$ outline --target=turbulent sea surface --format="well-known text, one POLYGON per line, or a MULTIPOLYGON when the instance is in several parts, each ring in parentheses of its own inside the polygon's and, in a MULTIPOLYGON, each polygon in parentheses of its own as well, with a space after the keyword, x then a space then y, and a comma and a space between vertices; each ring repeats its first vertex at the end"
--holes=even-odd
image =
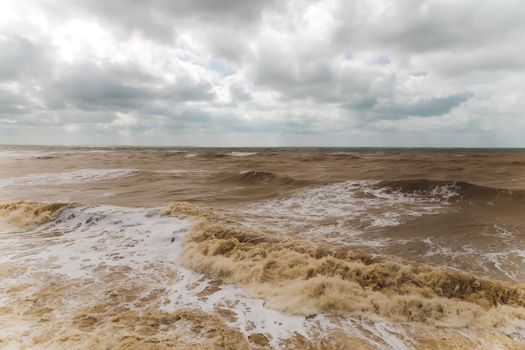
POLYGON ((525 150, 335 149, 82 148, 2 146, 0 150, 0 349, 471 349, 525 349, 525 150))

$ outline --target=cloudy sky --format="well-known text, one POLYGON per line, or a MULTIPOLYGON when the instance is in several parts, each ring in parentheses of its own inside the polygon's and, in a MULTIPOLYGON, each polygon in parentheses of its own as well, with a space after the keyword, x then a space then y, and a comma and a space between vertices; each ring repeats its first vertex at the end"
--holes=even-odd
POLYGON ((440 146, 525 147, 525 2, 521 0, 332 0, 328 1, 278 0, 1 0, 0 5, 0 144, 28 144, 252 146, 440 146))

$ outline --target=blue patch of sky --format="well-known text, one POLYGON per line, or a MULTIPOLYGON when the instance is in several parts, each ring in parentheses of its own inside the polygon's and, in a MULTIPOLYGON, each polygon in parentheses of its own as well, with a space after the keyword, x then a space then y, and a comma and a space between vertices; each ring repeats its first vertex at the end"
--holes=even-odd
POLYGON ((211 60, 206 64, 206 68, 210 70, 212 70, 218 73, 223 77, 232 75, 235 73, 235 69, 234 69, 223 61, 221 60, 211 60))

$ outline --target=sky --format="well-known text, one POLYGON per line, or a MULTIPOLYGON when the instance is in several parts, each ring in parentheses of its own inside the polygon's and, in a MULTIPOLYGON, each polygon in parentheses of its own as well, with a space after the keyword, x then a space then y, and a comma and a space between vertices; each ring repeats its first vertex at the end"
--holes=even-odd
POLYGON ((525 2, 521 0, 333 0, 327 1, 279 0, 1 0, 0 5, 0 144, 203 146, 288 146, 525 147, 525 2))

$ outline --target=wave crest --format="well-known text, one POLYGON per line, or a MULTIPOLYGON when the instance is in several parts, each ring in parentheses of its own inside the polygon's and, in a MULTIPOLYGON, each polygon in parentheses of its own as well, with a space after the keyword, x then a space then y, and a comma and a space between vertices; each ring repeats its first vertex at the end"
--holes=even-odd
POLYGON ((11 227, 25 228, 40 225, 52 221, 67 207, 71 205, 67 203, 52 203, 32 202, 20 201, 16 202, 0 204, 0 219, 7 225, 11 227))
POLYGON ((508 197, 512 196, 513 192, 520 192, 504 189, 477 185, 472 183, 462 181, 444 180, 415 179, 417 180, 404 180, 382 181, 375 186, 379 188, 389 189, 408 194, 417 194, 428 195, 444 199, 449 199, 453 198, 458 199, 487 200, 498 197, 508 197))
POLYGON ((307 183, 284 175, 279 175, 269 171, 262 171, 258 170, 250 169, 237 174, 229 174, 223 177, 220 181, 223 182, 232 183, 245 186, 260 185, 267 185, 288 186, 301 185, 307 183))
POLYGON ((393 257, 378 257, 360 251, 341 248, 325 244, 316 244, 290 237, 265 234, 238 228, 234 219, 223 212, 216 216, 217 211, 185 204, 172 206, 169 215, 175 215, 179 213, 200 218, 194 225, 183 252, 183 259, 188 266, 198 271, 248 288, 254 295, 268 300, 271 307, 286 312, 300 314, 313 314, 323 312, 335 314, 366 315, 378 315, 397 321, 456 327, 479 326, 495 328, 510 325, 514 319, 525 320, 525 287, 442 268, 416 263, 393 257))

